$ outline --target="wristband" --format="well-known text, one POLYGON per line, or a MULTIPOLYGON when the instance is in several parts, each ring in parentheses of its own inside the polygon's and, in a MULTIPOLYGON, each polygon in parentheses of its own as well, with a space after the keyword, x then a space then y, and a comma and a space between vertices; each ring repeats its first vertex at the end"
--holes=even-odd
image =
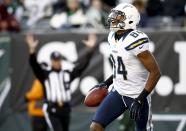
POLYGON ((108 79, 103 82, 103 83, 107 85, 108 88, 113 82, 113 75, 111 75, 108 79))
POLYGON ((151 93, 149 92, 148 92, 145 88, 136 99, 138 102, 142 103, 142 101, 151 93))

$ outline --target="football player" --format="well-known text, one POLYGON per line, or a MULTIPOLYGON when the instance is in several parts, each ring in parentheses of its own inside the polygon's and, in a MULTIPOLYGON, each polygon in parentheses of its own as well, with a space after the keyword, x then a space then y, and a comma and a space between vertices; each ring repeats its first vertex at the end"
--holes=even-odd
POLYGON ((94 116, 90 127, 90 131, 103 131, 107 125, 127 110, 129 109, 130 118, 135 120, 136 126, 136 131, 153 131, 152 126, 151 101, 151 97, 150 95, 161 75, 159 67, 154 57, 149 50, 149 40, 148 36, 144 33, 136 29, 138 24, 140 20, 140 16, 138 10, 134 6, 130 4, 122 3, 113 8, 110 13, 108 17, 108 21, 110 26, 110 32, 108 36, 108 40, 110 47, 110 56, 112 60, 113 64, 113 73, 105 82, 95 86, 96 87, 103 87, 105 84, 108 88, 113 83, 113 88, 110 92, 105 98, 99 106, 94 116))

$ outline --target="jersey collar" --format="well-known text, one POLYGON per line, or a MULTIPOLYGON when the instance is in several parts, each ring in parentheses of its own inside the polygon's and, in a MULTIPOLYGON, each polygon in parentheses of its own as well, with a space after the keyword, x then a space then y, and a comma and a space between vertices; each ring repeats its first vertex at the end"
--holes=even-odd
POLYGON ((113 35, 115 40, 118 41, 122 38, 122 42, 130 32, 134 30, 133 29, 129 29, 129 30, 120 35, 117 35, 115 32, 113 35))

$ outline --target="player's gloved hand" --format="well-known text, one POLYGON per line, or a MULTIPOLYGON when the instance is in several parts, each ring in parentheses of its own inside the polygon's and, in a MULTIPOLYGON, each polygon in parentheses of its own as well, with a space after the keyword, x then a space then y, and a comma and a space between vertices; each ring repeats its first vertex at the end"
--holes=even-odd
POLYGON ((135 98, 131 105, 129 109, 129 111, 131 119, 138 120, 140 119, 141 115, 141 111, 144 104, 144 100, 145 101, 147 96, 148 96, 150 92, 145 89, 144 89, 136 99, 135 98))
POLYGON ((95 88, 103 88, 103 87, 107 88, 107 85, 106 84, 102 82, 103 83, 100 83, 91 88, 89 91, 93 90, 95 88))
POLYGON ((130 117, 130 118, 135 120, 139 120, 141 116, 141 111, 143 104, 143 102, 137 99, 134 99, 134 100, 131 105, 129 109, 130 117))

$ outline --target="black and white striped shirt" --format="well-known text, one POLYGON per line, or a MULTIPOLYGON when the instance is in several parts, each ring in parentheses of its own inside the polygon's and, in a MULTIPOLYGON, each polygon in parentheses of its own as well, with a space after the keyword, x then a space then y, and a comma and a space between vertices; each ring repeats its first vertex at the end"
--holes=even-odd
POLYGON ((70 81, 70 77, 68 72, 64 71, 57 72, 53 71, 51 71, 48 76, 48 80, 47 78, 44 82, 46 92, 46 96, 47 100, 51 101, 52 102, 57 102, 55 101, 59 102, 64 101, 62 102, 67 102, 71 100, 70 88, 69 87, 70 81))
POLYGON ((54 102, 52 103, 63 102, 68 102, 71 100, 70 83, 83 72, 88 65, 88 64, 93 53, 93 52, 91 49, 87 54, 75 67, 72 71, 66 70, 61 69, 60 71, 56 71, 52 69, 50 71, 44 70, 43 70, 37 62, 35 54, 31 54, 30 57, 29 61, 34 73, 43 85, 44 86, 45 98, 48 102, 54 102))

